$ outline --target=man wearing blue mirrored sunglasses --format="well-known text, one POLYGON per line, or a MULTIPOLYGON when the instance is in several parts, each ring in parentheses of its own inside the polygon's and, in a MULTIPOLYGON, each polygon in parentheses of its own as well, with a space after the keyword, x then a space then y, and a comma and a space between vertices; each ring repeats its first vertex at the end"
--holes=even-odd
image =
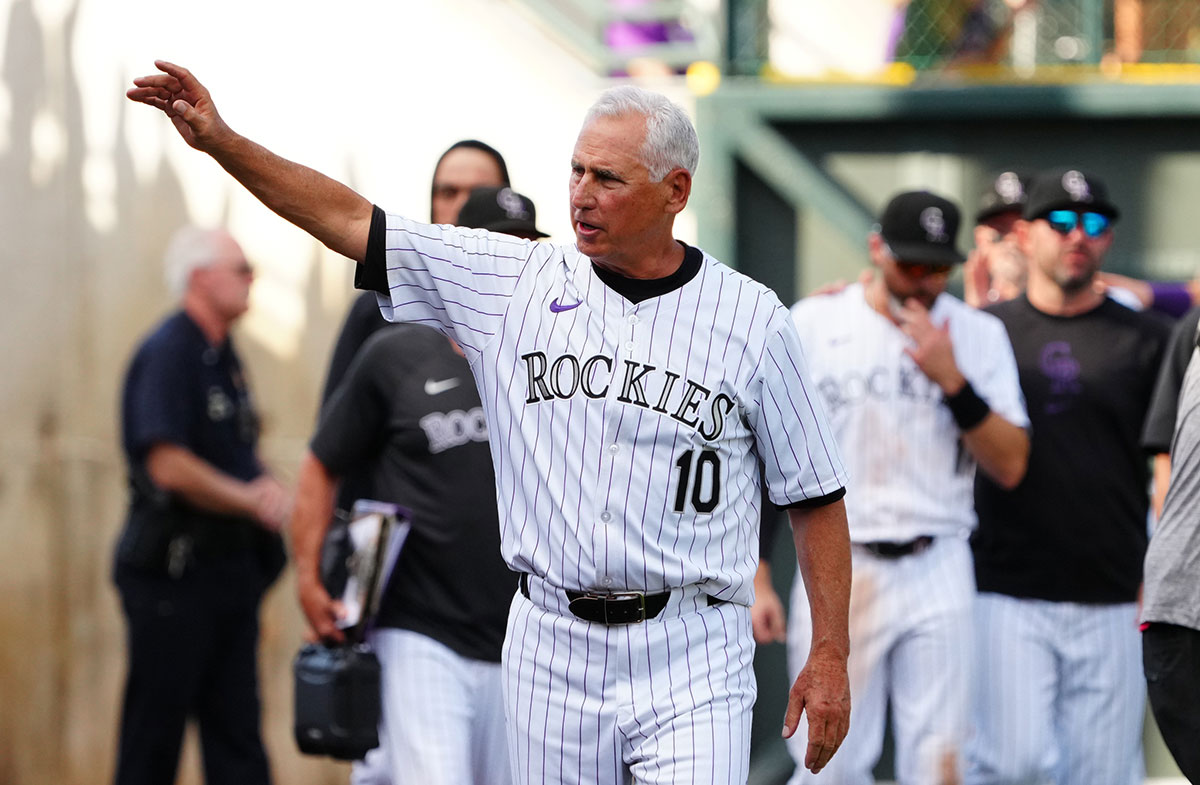
POLYGON ((1170 327, 1156 315, 1126 309, 1093 284, 1113 240, 1112 224, 1120 215, 1101 180, 1074 168, 1039 173, 1033 180, 1014 234, 1029 263, 1026 294, 988 309, 1004 322, 1012 343, 1031 426, 1031 449, 1026 477, 1015 489, 1004 489, 983 473, 976 474, 975 498, 979 524, 972 541, 977 583, 976 621, 978 664, 976 735, 969 757, 967 784, 1054 782, 1060 785, 1135 785, 1143 780, 1141 737, 1146 688, 1142 674, 1136 603, 1146 547, 1147 464, 1140 450, 1139 436, 1170 327))

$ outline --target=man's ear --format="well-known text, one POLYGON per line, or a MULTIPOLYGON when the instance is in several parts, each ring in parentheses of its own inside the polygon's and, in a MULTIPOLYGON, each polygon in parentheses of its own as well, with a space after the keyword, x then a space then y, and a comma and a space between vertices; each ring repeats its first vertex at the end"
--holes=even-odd
POLYGON ((667 199, 666 208, 669 213, 676 214, 680 213, 686 206, 689 198, 692 185, 692 176, 686 169, 678 168, 668 173, 663 179, 662 183, 667 189, 667 199))
POLYGON ((868 234, 868 247, 869 255, 872 265, 876 267, 881 267, 881 260, 884 253, 882 236, 877 232, 873 231, 868 234))
POLYGON ((1015 222, 1013 226, 1013 236, 1019 250, 1028 258, 1029 256, 1029 237, 1033 222, 1022 219, 1015 222))

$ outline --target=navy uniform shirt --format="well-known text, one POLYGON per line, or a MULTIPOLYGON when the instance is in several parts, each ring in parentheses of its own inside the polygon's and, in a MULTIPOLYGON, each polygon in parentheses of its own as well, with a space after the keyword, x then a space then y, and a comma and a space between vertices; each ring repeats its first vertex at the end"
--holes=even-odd
POLYGON ((496 490, 485 418, 469 365, 444 336, 427 327, 407 323, 375 333, 360 350, 341 385, 327 403, 310 446, 314 455, 336 476, 368 467, 369 483, 378 500, 400 504, 413 512, 413 528, 405 543, 381 603, 377 625, 415 631, 440 642, 464 657, 499 662, 509 606, 516 588, 516 577, 501 560, 496 490))
POLYGON ((146 455, 154 444, 164 442, 184 447, 209 464, 242 481, 250 481, 263 472, 256 453, 259 423, 233 344, 228 338, 218 347, 211 346, 200 329, 185 312, 179 311, 162 322, 143 342, 132 360, 126 378, 122 401, 122 443, 132 472, 144 471, 146 455))

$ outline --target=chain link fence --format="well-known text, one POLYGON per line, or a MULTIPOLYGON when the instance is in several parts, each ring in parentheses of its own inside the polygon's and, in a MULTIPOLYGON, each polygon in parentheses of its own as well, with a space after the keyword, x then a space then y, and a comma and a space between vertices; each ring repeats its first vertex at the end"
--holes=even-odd
POLYGON ((1067 66, 1109 69, 1131 64, 1200 65, 1200 0, 837 0, 729 0, 728 68, 731 72, 805 78, 867 77, 900 67, 930 74, 948 69, 981 68, 1026 78, 1067 66))

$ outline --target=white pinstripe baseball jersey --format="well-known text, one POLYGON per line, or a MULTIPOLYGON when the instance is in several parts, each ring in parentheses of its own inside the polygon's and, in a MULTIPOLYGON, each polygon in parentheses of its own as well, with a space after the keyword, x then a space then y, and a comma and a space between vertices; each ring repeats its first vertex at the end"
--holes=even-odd
MULTIPOLYGON (((857 477, 856 491, 845 499, 853 542, 906 541, 925 535, 963 535, 976 525, 973 497, 974 462, 959 441, 960 432, 943 400, 940 388, 922 372, 904 350, 911 342, 900 330, 866 302, 862 285, 854 284, 838 294, 805 298, 792 307, 792 318, 804 341, 814 380, 852 476, 857 477)), ((996 317, 976 310, 944 293, 935 301, 929 317, 936 326, 948 319, 955 361, 978 394, 1002 417, 1021 428, 1028 425, 1013 352, 1004 327, 996 317)))
POLYGON ((845 486, 845 472, 819 402, 809 385, 800 343, 784 308, 770 290, 706 256, 695 278, 665 295, 633 304, 600 282, 590 261, 573 247, 532 243, 486 232, 427 225, 388 215, 385 243, 389 296, 379 298, 386 319, 422 322, 446 332, 464 348, 479 386, 491 433, 500 509, 503 556, 512 569, 537 575, 562 588, 658 591, 695 584, 722 599, 750 605, 758 552, 759 488, 757 460, 763 457, 771 501, 784 505, 831 494, 845 486))

